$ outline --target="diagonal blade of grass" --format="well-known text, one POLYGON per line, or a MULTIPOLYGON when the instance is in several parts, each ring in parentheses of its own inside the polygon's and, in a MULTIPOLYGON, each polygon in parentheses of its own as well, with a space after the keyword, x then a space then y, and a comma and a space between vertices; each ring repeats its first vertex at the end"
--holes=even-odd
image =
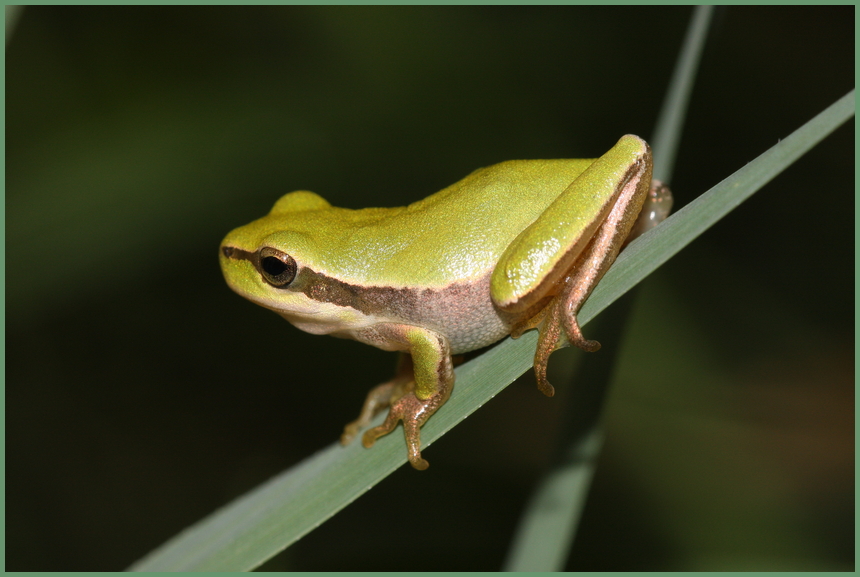
MULTIPOLYGON (((240 571, 256 567, 318 526, 405 462, 405 445, 401 435, 393 434, 380 440, 372 450, 365 450, 356 444, 345 448, 333 445, 272 479, 190 527, 132 566, 133 571, 240 571)), ((579 316, 584 324, 752 193, 742 183, 762 185, 852 115, 854 110, 853 91, 791 136, 656 228, 630 245, 597 288, 579 316)), ((536 332, 532 331, 516 341, 507 340, 457 370, 457 388, 446 406, 425 425, 422 435, 428 445, 489 400, 531 366, 536 339, 536 332)))

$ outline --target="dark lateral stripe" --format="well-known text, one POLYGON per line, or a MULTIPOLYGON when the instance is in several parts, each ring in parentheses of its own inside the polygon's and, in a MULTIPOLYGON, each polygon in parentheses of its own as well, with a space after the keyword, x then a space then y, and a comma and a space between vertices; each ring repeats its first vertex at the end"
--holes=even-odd
MULTIPOLYGON (((419 295, 432 298, 433 294, 454 290, 454 293, 460 292, 456 284, 442 289, 430 289, 357 286, 344 282, 314 271, 306 266, 301 266, 294 281, 287 286, 277 289, 301 293, 316 301, 352 308, 366 315, 392 316, 392 314, 406 318, 415 318, 419 313, 417 304, 419 295)), ((246 260, 252 263, 256 270, 260 270, 259 251, 252 252, 234 247, 226 246, 221 249, 225 257, 236 260, 246 260)))
POLYGON ((253 252, 247 251, 231 246, 222 246, 222 254, 227 258, 235 260, 249 260, 255 268, 259 270, 259 255, 258 251, 253 252))
POLYGON ((413 318, 421 311, 416 311, 419 294, 426 289, 364 286, 353 285, 314 271, 303 266, 299 271, 295 280, 287 289, 299 292, 316 301, 352 308, 366 315, 390 316, 394 314, 403 318, 413 318))

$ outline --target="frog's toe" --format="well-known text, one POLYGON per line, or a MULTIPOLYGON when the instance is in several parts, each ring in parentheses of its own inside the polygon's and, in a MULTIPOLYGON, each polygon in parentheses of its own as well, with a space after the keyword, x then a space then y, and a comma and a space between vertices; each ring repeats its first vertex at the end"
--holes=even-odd
MULTIPOLYGON (((392 398, 396 398, 402 395, 402 390, 410 385, 402 376, 398 376, 390 381, 373 388, 366 397, 359 417, 346 425, 340 439, 341 445, 347 445, 356 437, 361 429, 368 425, 379 412, 390 405, 392 398)), ((379 433, 378 437, 386 433, 379 433)))
POLYGON ((420 452, 416 457, 412 457, 411 453, 409 459, 411 466, 417 470, 425 470, 429 467, 429 463, 424 459, 420 456, 420 452))
POLYGON ((365 448, 370 448, 374 445, 376 440, 381 437, 390 433, 396 426, 399 419, 392 411, 385 420, 382 425, 373 428, 365 432, 362 438, 362 443, 365 448))
POLYGON ((534 364, 534 369, 536 381, 539 390, 548 397, 554 396, 555 390, 548 380, 546 375, 547 371, 547 365, 546 358, 542 360, 536 360, 534 364))
POLYGON ((420 437, 420 424, 415 416, 410 416, 403 419, 403 423, 406 443, 407 443, 408 459, 413 468, 420 470, 424 470, 429 467, 429 463, 421 457, 420 448, 421 444, 420 437))
POLYGON ((571 314, 562 317, 563 327, 569 342, 573 345, 588 352, 595 352, 601 348, 601 344, 595 340, 590 340, 585 338, 582 332, 575 314, 571 314))
POLYGON ((345 426, 342 434, 340 438, 340 442, 343 446, 350 444, 358 433, 362 425, 357 422, 359 421, 353 421, 345 426))
POLYGON ((533 363, 537 386, 542 393, 549 397, 554 396, 554 388, 549 382, 546 375, 547 369, 547 364, 550 356, 556 349, 558 345, 561 332, 558 306, 552 304, 549 313, 540 329, 538 343, 536 349, 533 363))

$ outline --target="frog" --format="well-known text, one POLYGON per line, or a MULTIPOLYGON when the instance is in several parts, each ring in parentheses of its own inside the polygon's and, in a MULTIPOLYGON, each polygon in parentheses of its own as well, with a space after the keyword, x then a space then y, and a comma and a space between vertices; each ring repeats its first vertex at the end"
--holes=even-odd
POLYGON ((394 377, 370 390, 357 419, 346 425, 340 440, 347 445, 383 410, 389 409, 383 423, 364 432, 361 443, 368 449, 402 422, 409 464, 420 471, 430 466, 421 454, 420 428, 451 396, 455 380, 453 356, 484 348, 506 337, 517 338, 532 328, 540 331, 533 364, 538 389, 547 396, 555 395, 546 373, 549 355, 567 343, 593 353, 601 344, 585 338, 576 317, 579 310, 626 243, 666 219, 672 204, 671 190, 652 176, 653 167, 651 147, 636 135, 625 135, 601 157, 586 159, 510 160, 476 170, 458 182, 408 206, 354 209, 335 207, 316 193, 301 189, 281 196, 266 216, 231 231, 220 244, 219 261, 228 286, 240 295, 276 313, 304 332, 356 340, 400 355, 394 377))

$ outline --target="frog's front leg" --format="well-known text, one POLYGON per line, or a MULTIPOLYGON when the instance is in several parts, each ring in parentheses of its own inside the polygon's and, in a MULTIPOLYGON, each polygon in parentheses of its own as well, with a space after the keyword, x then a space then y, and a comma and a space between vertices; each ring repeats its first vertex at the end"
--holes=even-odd
MULTIPOLYGON (((403 393, 397 398, 396 391, 392 391, 390 412, 383 424, 365 432, 362 440, 364 447, 371 448, 378 438, 392 432, 399 421, 403 422, 409 460, 413 467, 420 470, 426 469, 429 465, 420 455, 420 428, 435 411, 445 403, 450 396, 454 381, 454 375, 449 344, 445 337, 432 331, 414 326, 391 324, 383 324, 372 327, 359 337, 366 342, 383 341, 389 347, 405 351, 410 355, 413 380, 402 387, 403 393)), ((399 374, 392 383, 399 378, 399 374)))

